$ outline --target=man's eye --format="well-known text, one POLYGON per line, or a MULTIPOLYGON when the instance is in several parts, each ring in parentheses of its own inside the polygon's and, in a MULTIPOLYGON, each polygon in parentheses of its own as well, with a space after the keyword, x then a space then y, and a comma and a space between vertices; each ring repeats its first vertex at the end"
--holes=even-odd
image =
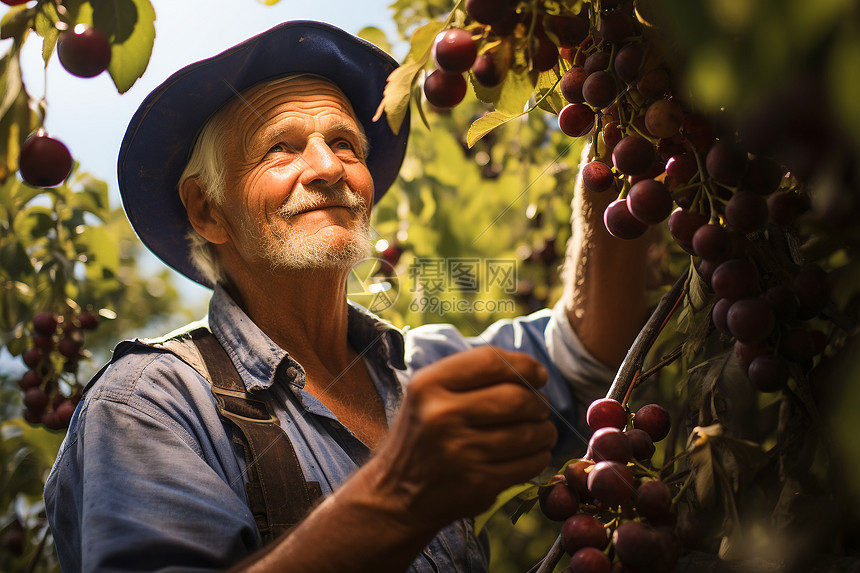
POLYGON ((271 154, 272 153, 284 152, 288 150, 286 144, 282 143, 276 143, 269 149, 267 153, 271 154))
POLYGON ((344 140, 337 140, 333 145, 334 148, 340 150, 352 150, 355 148, 350 141, 344 140))

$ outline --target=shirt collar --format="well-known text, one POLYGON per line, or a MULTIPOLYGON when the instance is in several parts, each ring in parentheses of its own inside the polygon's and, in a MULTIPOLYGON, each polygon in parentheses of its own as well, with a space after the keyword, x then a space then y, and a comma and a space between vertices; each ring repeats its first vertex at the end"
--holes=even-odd
MULTIPOLYGON (((222 344, 236 367, 249 392, 268 388, 280 378, 286 383, 300 388, 304 386, 304 371, 300 364, 289 355, 288 351, 275 344, 247 315, 221 286, 216 286, 209 304, 209 322, 212 332, 222 344)), ((359 305, 348 300, 348 339, 355 349, 377 367, 383 366, 405 370, 405 346, 401 331, 359 305)))

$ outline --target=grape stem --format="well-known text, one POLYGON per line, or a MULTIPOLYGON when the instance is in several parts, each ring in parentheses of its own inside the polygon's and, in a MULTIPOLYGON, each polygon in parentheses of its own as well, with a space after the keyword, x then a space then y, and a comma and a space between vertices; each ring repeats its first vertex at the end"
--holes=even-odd
POLYGON ((546 555, 536 566, 531 569, 528 573, 551 573, 561 559, 565 552, 561 546, 561 535, 559 535, 546 555))
POLYGON ((671 288, 661 299, 656 308, 634 341, 618 371, 606 396, 624 404, 634 383, 641 374, 641 369, 646 356, 670 317, 687 291, 688 273, 683 273, 671 288))

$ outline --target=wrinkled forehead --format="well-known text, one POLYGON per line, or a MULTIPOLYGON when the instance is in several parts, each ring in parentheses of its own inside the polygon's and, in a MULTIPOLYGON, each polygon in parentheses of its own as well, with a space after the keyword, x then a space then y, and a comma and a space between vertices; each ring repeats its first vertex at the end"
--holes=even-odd
POLYGON ((239 94, 218 113, 232 126, 247 126, 268 121, 278 114, 295 111, 307 114, 338 112, 350 118, 358 130, 363 131, 363 127, 358 119, 348 98, 337 85, 325 78, 310 74, 300 74, 276 79, 255 85, 239 94))

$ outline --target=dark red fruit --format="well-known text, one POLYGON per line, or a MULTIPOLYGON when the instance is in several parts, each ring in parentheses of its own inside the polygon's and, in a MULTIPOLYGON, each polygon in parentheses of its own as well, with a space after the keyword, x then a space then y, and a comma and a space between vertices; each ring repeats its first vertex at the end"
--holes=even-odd
POLYGON ((727 335, 731 336, 731 332, 728 327, 727 314, 734 301, 730 299, 720 298, 715 304, 712 310, 712 320, 715 327, 721 332, 727 335))
POLYGON ((635 81, 639 76, 639 70, 643 60, 644 50, 641 43, 633 43, 623 47, 616 55, 613 65, 615 72, 621 80, 629 84, 635 81))
POLYGON ((720 297, 735 300, 759 293, 759 275, 753 263, 747 259, 730 259, 719 265, 715 270, 711 279, 712 290, 720 297))
POLYGON ((579 498, 575 490, 568 487, 565 483, 561 482, 543 489, 539 498, 539 504, 542 512, 548 519, 559 522, 564 521, 576 513, 579 508, 579 498))
POLYGON ((783 170, 779 163, 772 159, 763 157, 756 157, 750 160, 747 170, 741 183, 742 189, 751 191, 760 195, 768 195, 777 190, 784 175, 783 170))
POLYGON ((33 370, 27 370, 22 377, 18 382, 19 386, 22 390, 27 390, 31 388, 37 387, 41 384, 42 380, 42 376, 37 372, 33 370))
POLYGON ((603 14, 598 34, 606 41, 610 43, 619 43, 634 34, 634 27, 632 19, 626 12, 619 10, 615 10, 603 14))
POLYGON ((40 312, 34 316, 33 321, 34 331, 39 334, 45 336, 50 336, 55 333, 58 323, 56 314, 52 312, 40 312))
POLYGON ((591 108, 584 104, 570 103, 563 108, 559 113, 558 118, 558 124, 561 131, 565 134, 571 137, 579 137, 584 136, 591 132, 594 127, 595 121, 595 113, 591 108))
POLYGON ((612 461, 603 461, 597 463, 589 474, 587 483, 590 493, 600 502, 613 506, 623 503, 630 499, 633 493, 635 480, 629 468, 624 464, 612 461))
POLYGON ((617 96, 618 92, 618 86, 614 74, 607 71, 597 71, 588 75, 583 84, 582 91, 584 99, 588 104, 597 109, 602 109, 613 103, 617 96))
POLYGON ((23 145, 19 158, 19 171, 23 180, 30 185, 38 187, 52 187, 61 184, 68 176, 72 167, 72 158, 66 146, 61 142, 49 136, 44 129, 39 129, 36 133, 28 138, 23 145))
POLYGON ((478 56, 472 67, 472 72, 476 80, 482 85, 486 87, 493 87, 501 83, 505 74, 499 69, 490 53, 485 53, 478 56))
POLYGON ((773 192, 767 199, 767 205, 768 217, 771 223, 784 228, 792 226, 797 218, 808 209, 808 202, 798 195, 798 194, 788 190, 773 192))
POLYGON ((49 397, 47 393, 38 387, 33 387, 26 390, 23 399, 24 406, 29 410, 35 413, 40 412, 49 404, 49 397))
MULTIPOLYGON (((77 319, 82 330, 93 330, 97 329, 99 322, 98 315, 89 312, 85 312, 78 315, 77 319)), ((393 244, 389 246, 390 250, 392 247, 397 248, 397 246, 393 244)), ((383 253, 383 257, 385 257, 386 253, 383 253)))
POLYGON ((682 153, 669 158, 666 163, 667 184, 671 190, 680 185, 684 185, 690 182, 694 176, 698 173, 698 167, 694 157, 686 153, 682 153))
POLYGON ((668 225, 670 233, 678 245, 687 252, 691 254, 695 254, 692 247, 692 238, 698 228, 708 223, 708 217, 701 214, 678 207, 672 213, 669 218, 668 225))
POLYGON ((438 67, 446 72, 454 74, 460 74, 469 70, 477 58, 478 52, 478 45, 469 32, 463 29, 453 28, 437 34, 433 46, 434 59, 438 67))
POLYGON ((33 338, 33 343, 34 347, 38 348, 45 351, 49 351, 53 350, 55 344, 54 339, 52 336, 35 335, 33 338))
POLYGON ((603 71, 608 70, 612 56, 607 52, 598 51, 591 54, 586 58, 583 64, 583 67, 587 74, 590 75, 599 71, 603 71))
POLYGON ((650 169, 656 158, 655 150, 651 142, 641 136, 633 135, 628 135, 620 140, 613 150, 612 156, 614 165, 623 173, 627 175, 636 175, 644 173, 650 169))
POLYGON ((658 404, 648 404, 641 407, 635 414, 633 420, 633 424, 634 428, 642 430, 649 434, 654 442, 658 442, 663 439, 668 435, 671 425, 671 418, 667 410, 658 404))
POLYGON ((636 84, 636 88, 643 97, 647 99, 653 99, 662 98, 671 87, 671 78, 668 72, 662 68, 655 68, 645 72, 636 84))
POLYGON ((455 106, 461 102, 465 96, 467 88, 467 82, 461 74, 451 74, 439 69, 432 72, 426 77, 423 90, 429 103, 438 108, 447 109, 455 106))
POLYGON ((777 391, 781 389, 786 385, 789 375, 789 370, 785 361, 780 358, 770 355, 762 355, 755 358, 750 364, 747 372, 749 380, 758 391, 768 393, 777 391))
POLYGON ((551 69, 557 65, 559 58, 558 48, 546 35, 538 35, 536 38, 536 45, 532 55, 532 65, 535 70, 540 71, 546 71, 551 69))
POLYGON ((643 430, 634 428, 626 431, 625 434, 630 442, 633 456, 637 461, 649 461, 655 452, 656 448, 649 434, 643 430))
POLYGON ((649 520, 659 520, 664 518, 670 512, 672 496, 669 488, 664 482, 657 480, 643 482, 638 488, 636 496, 635 505, 639 514, 649 520))
POLYGON ((768 221, 768 208, 766 200, 761 196, 749 191, 740 191, 731 198, 726 205, 724 211, 726 219, 729 225, 740 232, 746 234, 762 230, 768 221))
POLYGON ((3 3, 10 6, 15 6, 25 4, 30 0, 2 0, 3 3))
POLYGON ((563 97, 570 103, 583 103, 585 100, 583 94, 583 85, 588 76, 584 68, 576 66, 571 68, 565 72, 560 81, 559 86, 563 97))
POLYGON ((767 347, 761 344, 749 344, 739 341, 735 341, 733 349, 739 363, 743 368, 747 369, 753 360, 759 356, 766 354, 768 351, 767 347))
POLYGON ((591 495, 587 486, 588 470, 595 465, 591 460, 581 459, 568 465, 564 471, 564 475, 567 486, 575 491, 578 495, 581 502, 587 503, 592 501, 591 495))
POLYGON ((613 399, 607 398, 601 398, 592 402, 587 409, 586 418, 587 423, 590 428, 595 431, 607 427, 622 429, 626 426, 627 418, 627 414, 621 403, 613 399))
POLYGON ((59 419, 59 421, 62 427, 67 427, 71 419, 75 409, 75 404, 70 400, 66 399, 57 406, 55 410, 59 419))
POLYGON ((609 557, 603 552, 595 548, 587 547, 579 550, 571 557, 570 565, 564 570, 570 573, 610 573, 611 569, 611 563, 609 557))
POLYGON ((693 235, 692 244, 694 252, 701 258, 714 261, 721 261, 728 257, 731 251, 732 245, 731 237, 724 227, 718 224, 708 224, 700 227, 693 235))
POLYGON ((613 542, 618 558, 626 564, 635 567, 642 567, 653 563, 658 558, 661 548, 658 537, 653 529, 643 523, 635 521, 630 521, 620 524, 613 534, 613 542))
POLYGON ((27 350, 21 355, 26 366, 31 369, 35 369, 39 364, 43 356, 43 352, 37 348, 31 348, 27 350))
POLYGON ((595 431, 589 441, 586 457, 596 462, 605 461, 614 461, 622 463, 626 463, 632 458, 632 447, 627 437, 620 429, 612 427, 604 427, 595 431))
POLYGON ((579 513, 568 518, 563 525, 560 534, 562 547, 568 554, 572 554, 584 547, 591 547, 601 550, 605 548, 608 542, 608 535, 605 527, 596 517, 583 513, 579 513))
POLYGON ((511 2, 495 0, 467 0, 465 6, 467 12, 471 18, 483 24, 493 25, 506 18, 511 10, 511 2))
POLYGON ((651 104, 645 114, 645 126, 648 132, 654 136, 660 138, 670 138, 678 135, 684 116, 683 108, 677 102, 673 100, 660 99, 651 104))
POLYGON ((714 129, 710 120, 705 115, 695 113, 686 115, 682 123, 681 132, 682 136, 699 152, 705 152, 713 145, 714 139, 714 129))
POLYGON ((617 199, 609 204, 604 212, 604 224, 609 233, 618 238, 631 240, 643 235, 649 226, 635 217, 630 213, 626 199, 617 199))
POLYGON ((619 126, 619 123, 615 121, 610 121, 605 124, 602 131, 602 138, 608 150, 612 150, 621 140, 623 136, 619 126))
POLYGON ((559 47, 574 47, 581 43, 587 37, 589 28, 589 20, 581 15, 571 17, 556 15, 551 15, 546 20, 546 24, 548 28, 558 39, 559 47))
POLYGON ((111 60, 111 47, 109 39, 102 31, 97 28, 79 24, 72 30, 66 31, 60 34, 57 49, 59 59, 64 68, 72 74, 77 76, 86 78, 93 77, 106 70, 111 60))
POLYGON ((80 350, 82 346, 82 342, 74 338, 66 337, 59 341, 57 348, 58 352, 63 356, 70 359, 77 359, 80 354, 80 350))
POLYGON ((723 141, 719 141, 712 146, 706 157, 706 168, 709 175, 717 181, 726 185, 733 186, 738 185, 742 179, 746 171, 748 163, 747 153, 730 143, 723 141))
POLYGON ((644 223, 649 224, 657 224, 666 219, 671 214, 673 203, 672 196, 665 184, 654 179, 644 179, 632 185, 627 198, 629 208, 632 215, 644 223))
POLYGON ((584 187, 593 192, 603 192, 613 188, 616 180, 609 166, 601 161, 594 160, 590 162, 583 167, 582 174, 582 179, 584 187))

